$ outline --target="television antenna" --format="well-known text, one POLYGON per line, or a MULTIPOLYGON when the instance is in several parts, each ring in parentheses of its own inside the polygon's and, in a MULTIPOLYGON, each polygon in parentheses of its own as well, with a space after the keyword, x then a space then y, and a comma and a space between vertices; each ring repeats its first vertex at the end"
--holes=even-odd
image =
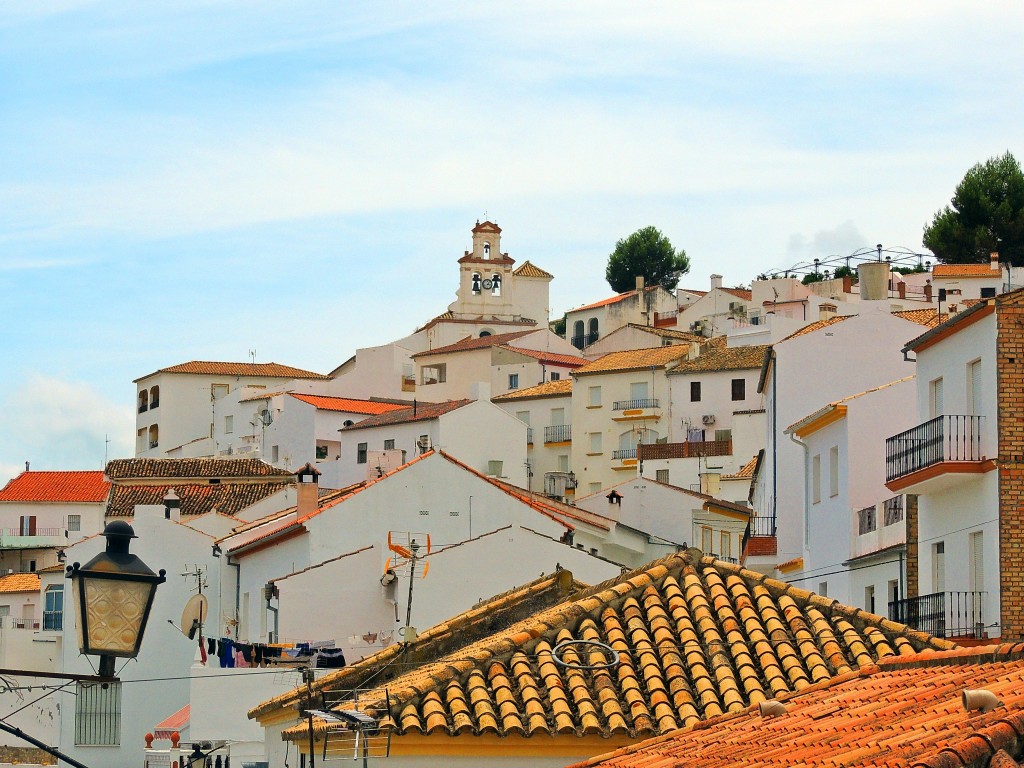
POLYGON ((408 571, 408 592, 405 625, 399 631, 403 643, 407 645, 414 643, 417 637, 416 629, 411 624, 414 584, 416 578, 425 579, 429 572, 429 563, 424 564, 422 572, 417 574, 417 562, 431 553, 431 538, 429 534, 407 532, 398 534, 388 531, 387 547, 396 556, 387 558, 381 583, 388 579, 388 583, 392 583, 408 571), (420 542, 425 540, 425 552, 420 542))

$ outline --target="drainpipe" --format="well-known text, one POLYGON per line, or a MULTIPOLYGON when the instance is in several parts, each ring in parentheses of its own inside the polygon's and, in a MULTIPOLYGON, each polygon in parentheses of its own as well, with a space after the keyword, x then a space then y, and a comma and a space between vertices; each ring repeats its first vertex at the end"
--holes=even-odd
POLYGON ((789 433, 789 436, 792 441, 803 448, 804 458, 803 510, 804 524, 804 548, 809 550, 809 499, 810 495, 808 492, 808 446, 797 438, 794 433, 789 433))
POLYGON ((776 533, 778 516, 777 511, 778 479, 777 442, 778 423, 777 418, 777 405, 778 401, 777 388, 777 380, 779 373, 776 354, 772 349, 771 354, 774 361, 772 375, 772 428, 771 432, 772 444, 772 505, 773 533, 776 533))

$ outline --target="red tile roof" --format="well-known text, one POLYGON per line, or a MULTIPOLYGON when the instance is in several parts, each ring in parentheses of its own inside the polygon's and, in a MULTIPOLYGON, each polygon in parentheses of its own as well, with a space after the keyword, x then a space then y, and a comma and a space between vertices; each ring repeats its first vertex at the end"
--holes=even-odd
POLYGON ((294 398, 312 405, 320 410, 346 412, 375 415, 408 407, 407 405, 366 400, 316 395, 288 393, 294 398))
POLYGON ((750 290, 734 288, 721 288, 722 291, 741 299, 748 301, 752 301, 752 291, 750 290))
POLYGON ((518 277, 533 278, 543 278, 548 279, 553 278, 552 274, 538 267, 527 260, 521 266, 514 270, 513 275, 518 277))
POLYGON ((445 414, 469 404, 475 401, 468 399, 462 399, 435 403, 419 403, 415 406, 387 412, 369 417, 343 429, 344 432, 386 425, 410 423, 435 419, 445 414))
POLYGON ((153 373, 135 380, 134 383, 161 373, 261 377, 292 379, 328 379, 325 375, 276 363, 247 363, 204 361, 190 361, 184 363, 160 369, 153 373))
POLYGON ((10 481, 0 491, 0 501, 13 502, 52 502, 101 503, 105 501, 110 489, 110 483, 105 480, 103 471, 26 471, 10 481))
POLYGON ((109 461, 106 468, 106 476, 113 480, 137 479, 212 478, 259 478, 272 477, 293 478, 294 474, 288 470, 278 468, 255 458, 171 458, 167 459, 135 458, 133 459, 118 459, 109 461))
POLYGON ((0 576, 0 594, 5 593, 13 593, 36 592, 40 590, 41 580, 37 573, 14 573, 0 576))
MULTIPOLYGON (((569 313, 598 308, 619 302, 637 295, 637 290, 632 290, 589 304, 568 310, 569 313)), ((658 286, 644 288, 645 292, 655 290, 658 286)))
POLYGON ((544 363, 558 365, 568 367, 579 367, 590 362, 588 359, 574 355, 534 350, 506 344, 500 346, 505 349, 523 354, 535 358, 544 363))
POLYGON ((993 269, 989 263, 973 263, 971 264, 939 264, 934 266, 932 272, 933 277, 995 278, 1000 279, 1002 274, 999 268, 993 269))
POLYGON ((224 515, 231 516, 274 494, 289 488, 292 484, 288 478, 273 477, 261 482, 225 482, 211 485, 206 481, 178 481, 147 485, 124 485, 115 483, 106 510, 107 517, 132 517, 136 505, 162 505, 164 497, 172 487, 180 500, 180 509, 182 516, 192 516, 205 514, 214 510, 224 515))
POLYGON ((415 358, 485 348, 501 345, 513 340, 534 332, 539 329, 531 328, 532 329, 502 334, 479 337, 467 337, 456 343, 417 353, 411 356, 415 358))
POLYGON ((723 768, 746 766, 880 766, 930 768, 1004 766, 1011 755, 1019 760, 1024 744, 1024 644, 976 648, 883 659, 789 696, 780 697, 788 711, 775 717, 761 718, 756 708, 726 715, 580 763, 572 767, 597 766, 604 768, 648 768, 689 765, 723 768), (961 690, 981 688, 993 692, 1003 705, 987 713, 963 711, 961 690))

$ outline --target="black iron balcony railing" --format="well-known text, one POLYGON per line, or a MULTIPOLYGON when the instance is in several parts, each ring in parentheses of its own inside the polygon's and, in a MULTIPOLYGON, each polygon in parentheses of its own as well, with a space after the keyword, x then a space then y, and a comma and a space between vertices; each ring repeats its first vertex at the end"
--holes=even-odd
POLYGON ((44 609, 43 614, 42 629, 45 631, 58 631, 62 629, 62 621, 63 611, 45 611, 44 609))
POLYGON ((947 415, 936 417, 911 429, 886 439, 886 481, 888 482, 941 462, 950 461, 979 461, 983 458, 981 450, 981 416, 963 415, 947 415))
POLYGON ((598 340, 598 333, 588 333, 588 334, 573 336, 571 340, 572 345, 580 349, 592 344, 598 340))
POLYGON ((566 442, 571 440, 571 425, 565 424, 561 425, 555 425, 544 427, 544 443, 566 442))
POLYGON ((986 593, 977 591, 941 592, 889 602, 889 619, 905 624, 933 636, 946 638, 959 637, 982 638, 985 628, 983 611, 986 593))
POLYGON ((613 401, 613 410, 618 411, 636 409, 651 409, 659 407, 659 400, 655 398, 638 398, 622 401, 613 401))
POLYGON ((755 516, 749 519, 745 528, 741 543, 741 551, 745 552, 748 541, 752 538, 759 537, 763 538, 776 536, 776 518, 772 516, 761 517, 755 516))
POLYGON ((612 456, 613 460, 633 459, 637 458, 637 449, 633 448, 634 449, 626 449, 614 450, 612 456))

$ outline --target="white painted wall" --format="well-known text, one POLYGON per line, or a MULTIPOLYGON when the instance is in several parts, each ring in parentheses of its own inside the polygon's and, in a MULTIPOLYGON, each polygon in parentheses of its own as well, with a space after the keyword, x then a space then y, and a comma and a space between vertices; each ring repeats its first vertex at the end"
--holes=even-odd
MULTIPOLYGON (((521 486, 543 494, 545 473, 563 471, 559 469, 559 456, 565 456, 571 469, 573 445, 556 445, 545 443, 544 436, 544 427, 551 424, 551 409, 561 409, 565 416, 565 422, 569 424, 572 414, 572 394, 566 394, 557 396, 519 400, 499 401, 494 404, 507 413, 524 422, 532 432, 532 443, 528 444, 527 456, 531 463, 532 477, 527 479, 521 486)), ((587 450, 585 445, 582 450, 587 450)))

